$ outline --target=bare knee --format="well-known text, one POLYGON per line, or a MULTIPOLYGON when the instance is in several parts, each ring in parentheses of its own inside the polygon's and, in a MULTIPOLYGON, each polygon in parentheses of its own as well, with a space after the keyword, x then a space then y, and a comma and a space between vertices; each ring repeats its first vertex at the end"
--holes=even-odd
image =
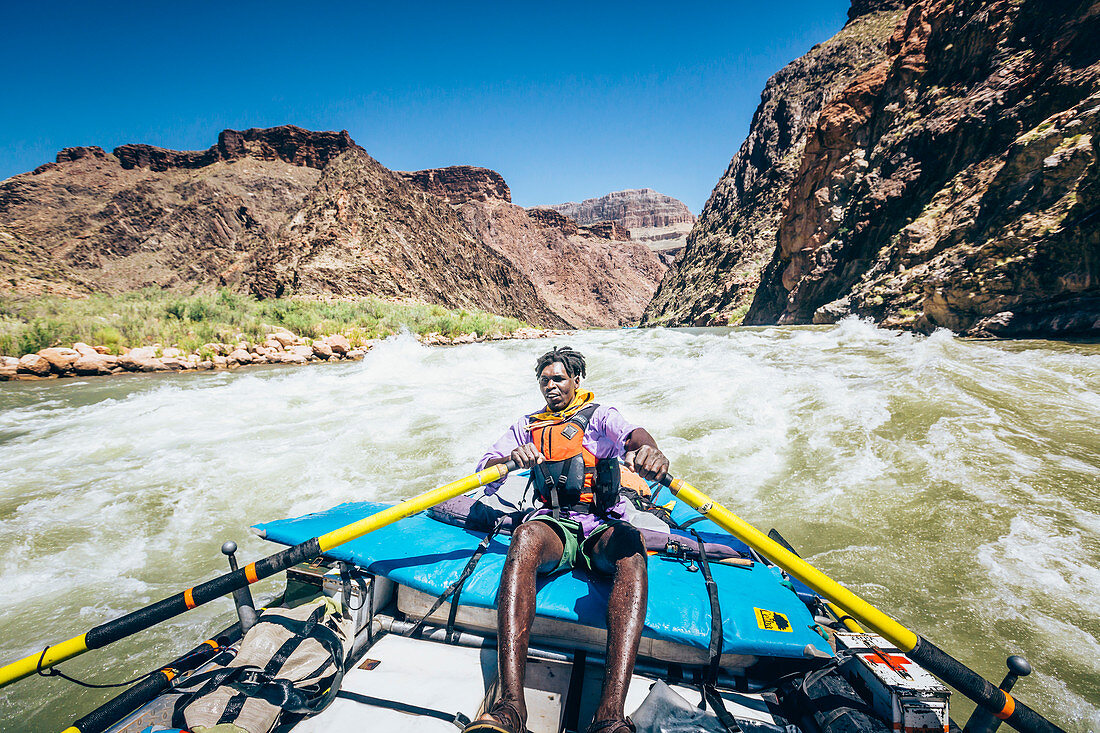
POLYGON ((625 573, 635 577, 646 575, 647 555, 644 541, 639 531, 631 525, 620 524, 607 529, 597 545, 597 557, 600 571, 610 574, 625 573))
POLYGON ((545 523, 532 521, 520 524, 513 532, 507 559, 508 563, 520 563, 526 566, 541 567, 552 562, 556 564, 560 559, 564 548, 561 540, 553 529, 545 523))

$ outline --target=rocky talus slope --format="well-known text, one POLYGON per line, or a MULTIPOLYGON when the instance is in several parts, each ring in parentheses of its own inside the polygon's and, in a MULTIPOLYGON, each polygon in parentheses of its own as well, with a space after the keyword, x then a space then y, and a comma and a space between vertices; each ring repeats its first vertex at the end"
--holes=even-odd
POLYGON ((767 82, 744 143, 715 188, 682 249, 644 313, 644 324, 705 325, 737 324, 747 310, 759 282, 760 273, 776 248, 776 236, 790 187, 798 171, 808 133, 823 107, 858 77, 886 58, 888 41, 901 12, 898 0, 865 0, 850 11, 848 24, 834 37, 814 47, 807 54, 784 67, 767 82))
POLYGON ((453 307, 470 306, 557 327, 568 325, 536 293, 531 281, 502 255, 467 231, 461 218, 443 201, 381 165, 360 148, 340 154, 325 168, 318 182, 271 248, 257 255, 254 290, 264 296, 283 294, 353 296, 365 293, 387 297, 411 298, 453 307))
POLYGON ((630 241, 629 232, 617 222, 603 222, 585 226, 548 208, 527 210, 511 202, 509 189, 499 174, 484 168, 460 166, 401 174, 407 179, 451 204, 471 236, 487 244, 520 269, 534 285, 537 295, 555 314, 571 326, 617 327, 636 323, 666 268, 657 255, 641 244, 630 241))
POLYGON ((877 10, 873 0, 862 0, 843 32, 796 63, 802 63, 872 19, 898 14, 881 59, 826 95, 825 102, 787 146, 786 158, 762 157, 788 171, 781 198, 766 206, 753 205, 750 193, 766 190, 738 182, 765 175, 770 166, 751 162, 760 141, 775 138, 770 120, 793 98, 781 89, 767 90, 747 141, 712 196, 684 252, 646 312, 646 322, 699 323, 735 322, 751 297, 744 324, 829 323, 853 313, 888 326, 927 332, 942 326, 967 335, 1012 337, 1094 335, 1100 331, 1100 175, 1096 143, 1100 116, 1100 2, 1051 2, 1032 0, 919 0, 898 11, 877 10))
POLYGON ((940 326, 971 335, 1028 336, 1097 334, 1100 326, 1100 2, 922 0, 910 8, 890 41, 889 58, 862 76, 824 109, 812 131, 779 229, 777 252, 764 274, 746 323, 828 323, 853 312, 889 326, 928 331, 940 326))
POLYGON ((696 218, 682 201, 647 188, 613 192, 601 197, 540 207, 553 210, 572 219, 582 226, 589 226, 613 221, 629 230, 631 239, 644 243, 652 249, 662 251, 676 250, 683 246, 696 218))
POLYGON ((610 326, 636 322, 665 268, 656 257, 627 241, 629 234, 612 222, 567 232, 511 205, 508 186, 497 172, 465 166, 395 175, 372 158, 344 132, 314 132, 288 126, 221 133, 215 146, 203 151, 177 151, 137 144, 119 146, 110 154, 97 147, 66 148, 50 163, 0 183, 0 291, 27 294, 118 293, 146 286, 189 289, 199 286, 225 286, 267 297, 292 294, 323 297, 377 296, 415 299, 453 307, 475 307, 547 327, 610 326))

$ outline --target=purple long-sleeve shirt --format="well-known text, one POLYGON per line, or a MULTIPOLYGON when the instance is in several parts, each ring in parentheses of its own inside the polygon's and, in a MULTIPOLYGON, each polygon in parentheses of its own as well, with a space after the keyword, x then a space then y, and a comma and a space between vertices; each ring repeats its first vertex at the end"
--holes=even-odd
MULTIPOLYGON (((599 405, 593 413, 583 436, 583 446, 598 459, 623 456, 625 452, 625 443, 631 432, 639 427, 627 421, 614 407, 599 405)), ((477 469, 481 471, 491 459, 508 457, 515 448, 533 442, 526 415, 517 420, 490 448, 477 463, 477 469)), ((565 512, 566 516, 580 523, 585 539, 603 522, 602 518, 593 514, 565 512)), ((609 509, 608 518, 621 520, 626 519, 621 507, 624 500, 620 499, 619 503, 609 509)), ((485 494, 492 496, 503 482, 497 482, 486 487, 485 494)), ((539 510, 536 514, 548 514, 549 510, 539 510)))

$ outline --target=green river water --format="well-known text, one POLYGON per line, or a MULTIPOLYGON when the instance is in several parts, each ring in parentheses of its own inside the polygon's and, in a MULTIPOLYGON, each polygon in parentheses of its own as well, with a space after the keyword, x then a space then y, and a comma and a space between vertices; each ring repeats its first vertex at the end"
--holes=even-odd
MULTIPOLYGON (((593 331, 555 340, 581 349, 589 359, 588 389, 654 434, 679 474, 764 530, 776 526, 812 563, 997 682, 1008 653, 1024 653, 1037 671, 1016 685, 1018 697, 1072 731, 1100 731, 1100 345, 1050 342, 975 342, 938 333, 928 338, 880 330, 854 319, 832 327, 593 331)), ((407 336, 384 341, 360 362, 309 367, 0 384, 0 662, 6 663, 224 571, 221 542, 236 539, 243 564, 274 550, 248 532, 250 524, 321 509, 349 500, 404 498, 469 473, 482 452, 517 416, 540 406, 532 366, 550 341, 512 341, 429 350, 407 336)), ((120 681, 171 659, 229 621, 232 603, 222 599, 130 639, 66 662, 64 672, 97 681, 120 681)), ((53 679, 30 678, 0 691, 0 730, 60 730, 110 695, 53 679)), ((953 717, 963 722, 971 706, 956 694, 953 717)), ((272 579, 255 592, 269 598, 279 589, 272 579)))

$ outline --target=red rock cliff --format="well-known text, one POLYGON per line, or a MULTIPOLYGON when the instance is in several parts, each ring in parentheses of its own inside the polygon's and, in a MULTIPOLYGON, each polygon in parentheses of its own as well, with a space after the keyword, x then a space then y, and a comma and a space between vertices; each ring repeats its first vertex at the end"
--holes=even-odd
POLYGON ((219 134, 218 143, 205 151, 177 151, 144 144, 130 144, 119 146, 113 152, 123 168, 147 168, 157 171, 164 171, 173 168, 200 168, 217 162, 250 158, 260 160, 279 160, 295 165, 321 169, 332 159, 344 151, 356 146, 346 131, 334 132, 314 132, 291 125, 271 128, 253 128, 243 131, 226 129, 219 134))
POLYGON ((861 0, 853 4, 849 22, 836 36, 816 46, 775 74, 766 84, 746 138, 713 191, 683 248, 661 283, 643 318, 646 324, 703 325, 739 324, 755 294, 761 271, 776 249, 776 236, 789 189, 798 172, 808 135, 823 107, 863 73, 887 57, 887 44, 900 13, 897 0, 861 0))
POLYGON ((527 210, 510 203, 507 187, 500 175, 486 169, 461 166, 401 174, 451 204, 472 236, 485 243, 513 263, 534 285, 535 291, 557 317, 573 327, 613 327, 635 324, 665 269, 660 259, 643 245, 629 241, 629 231, 614 221, 586 227, 559 213, 548 209, 527 210))
POLYGON ((694 224, 695 217, 683 202, 647 188, 613 192, 604 196, 585 200, 579 203, 570 202, 542 207, 552 209, 573 219, 583 226, 605 222, 615 222, 630 230, 639 228, 666 227, 678 224, 694 224))
POLYGON ((477 201, 501 200, 507 202, 511 202, 510 190, 502 176, 495 171, 486 168, 470 166, 452 166, 447 168, 431 169, 414 172, 402 172, 398 174, 418 187, 441 198, 450 204, 461 204, 472 200, 477 201))
POLYGON ((765 271, 745 323, 829 323, 850 313, 870 317, 887 326, 929 331, 940 326, 973 335, 1079 335, 1100 333, 1100 30, 1100 2, 923 0, 910 8, 891 39, 888 58, 855 81, 823 109, 812 130, 780 224, 775 255, 765 271))

